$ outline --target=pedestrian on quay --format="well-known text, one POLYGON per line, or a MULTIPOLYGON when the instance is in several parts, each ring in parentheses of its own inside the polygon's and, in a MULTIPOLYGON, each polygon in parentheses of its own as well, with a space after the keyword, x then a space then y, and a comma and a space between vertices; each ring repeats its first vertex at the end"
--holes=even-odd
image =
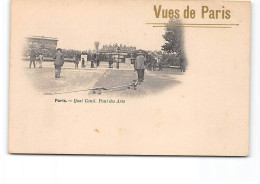
POLYGON ((100 58, 98 54, 96 54, 96 67, 99 67, 100 63, 100 58))
POLYGON ((85 60, 86 59, 82 58, 82 68, 85 68, 85 60))
POLYGON ((91 63, 91 68, 94 68, 94 60, 92 58, 91 63))
POLYGON ((116 62, 116 68, 119 69, 120 67, 120 63, 119 59, 120 61, 119 54, 116 62))
POLYGON ((42 52, 39 54, 39 68, 42 68, 42 64, 44 59, 42 52))
POLYGON ((60 78, 61 68, 63 66, 64 62, 64 57, 60 48, 59 49, 58 47, 57 52, 54 57, 53 60, 54 58, 55 72, 55 78, 60 78))
POLYGON ((75 66, 75 69, 78 69, 79 59, 77 58, 76 57, 74 62, 75 66))
POLYGON ((94 64, 98 65, 97 64, 97 55, 95 51, 92 58, 93 62, 93 67, 94 69, 94 64))
POLYGON ((109 55, 109 68, 113 68, 113 60, 112 55, 109 55))
POLYGON ((136 72, 137 70, 138 80, 139 84, 144 81, 144 77, 145 63, 145 58, 142 52, 140 50, 137 54, 137 56, 135 60, 135 66, 134 64, 135 70, 136 72))
POLYGON ((35 63, 36 57, 36 53, 34 49, 33 48, 30 52, 30 63, 29 68, 31 68, 31 64, 33 63, 35 69, 36 65, 35 63))
POLYGON ((81 56, 78 52, 76 55, 75 53, 75 59, 74 63, 75 65, 75 69, 78 69, 79 61, 80 63, 81 56))
POLYGON ((94 54, 91 54, 90 57, 91 64, 90 68, 94 68, 94 54))
POLYGON ((91 58, 90 57, 91 65, 91 66, 89 67, 94 68, 95 56, 96 58, 95 53, 94 53, 90 56, 91 58))

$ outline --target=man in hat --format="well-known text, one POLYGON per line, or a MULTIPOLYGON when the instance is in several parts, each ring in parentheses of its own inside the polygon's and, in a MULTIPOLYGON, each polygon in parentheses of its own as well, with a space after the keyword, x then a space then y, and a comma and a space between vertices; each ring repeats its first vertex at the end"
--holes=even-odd
POLYGON ((30 52, 30 63, 29 68, 31 68, 31 64, 33 63, 35 69, 36 65, 35 63, 36 57, 36 53, 34 49, 33 48, 30 52))
POLYGON ((142 52, 139 51, 137 54, 137 56, 135 60, 135 66, 134 64, 135 69, 137 72, 138 76, 138 80, 139 84, 144 81, 144 73, 145 65, 144 67, 145 63, 145 58, 142 52))
POLYGON ((85 68, 85 60, 86 59, 82 58, 82 68, 85 68))
POLYGON ((55 73, 55 78, 60 78, 61 67, 63 66, 64 62, 64 57, 62 53, 60 47, 59 49, 58 47, 57 52, 54 57, 55 73))
POLYGON ((96 54, 96 67, 99 67, 100 63, 100 58, 99 54, 96 54))

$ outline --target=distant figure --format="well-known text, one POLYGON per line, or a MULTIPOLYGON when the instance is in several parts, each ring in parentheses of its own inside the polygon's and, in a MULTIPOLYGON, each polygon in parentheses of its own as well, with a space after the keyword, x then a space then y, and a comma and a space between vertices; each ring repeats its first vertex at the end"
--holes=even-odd
POLYGON ((138 76, 138 80, 139 84, 144 81, 144 76, 145 62, 145 58, 142 53, 143 52, 138 52, 138 55, 135 60, 135 66, 134 64, 135 69, 137 72, 138 76))
POLYGON ((85 66, 85 61, 83 57, 82 59, 82 68, 86 67, 85 66))
POLYGON ((39 68, 42 68, 42 64, 44 57, 43 59, 43 54, 41 52, 39 55, 39 68))
POLYGON ((90 57, 91 61, 91 66, 89 67, 94 68, 94 54, 90 56, 91 58, 90 57))
POLYGON ((100 63, 100 59, 98 54, 96 54, 96 67, 99 67, 100 63))
POLYGON ((109 57, 109 68, 113 68, 113 59, 111 55, 109 57))
POLYGON ((35 69, 36 65, 35 62, 36 58, 36 54, 34 50, 32 49, 30 52, 30 63, 29 68, 31 68, 31 64, 33 63, 35 69))
POLYGON ((116 68, 119 69, 120 65, 119 58, 119 54, 116 62, 116 68))
POLYGON ((60 78, 61 68, 63 66, 64 62, 64 57, 62 53, 60 47, 59 49, 58 47, 57 52, 54 57, 55 61, 54 59, 55 71, 55 78, 60 78))
POLYGON ((76 58, 74 63, 75 65, 75 69, 78 69, 79 60, 80 59, 76 58))
POLYGON ((153 58, 151 60, 151 67, 152 71, 155 71, 156 65, 156 60, 157 59, 153 58))
POLYGON ((74 63, 75 65, 75 69, 78 69, 78 66, 80 61, 81 55, 79 54, 75 54, 75 59, 74 63))
POLYGON ((152 64, 150 63, 147 64, 147 68, 150 72, 152 69, 152 64))
POLYGON ((97 55, 98 54, 94 53, 92 58, 93 62, 93 67, 90 68, 94 68, 94 64, 95 62, 97 66, 97 55))

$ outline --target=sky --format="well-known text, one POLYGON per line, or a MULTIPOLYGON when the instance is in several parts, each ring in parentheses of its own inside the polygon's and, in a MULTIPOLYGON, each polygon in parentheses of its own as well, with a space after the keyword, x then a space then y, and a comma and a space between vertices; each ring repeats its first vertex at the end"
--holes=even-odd
POLYGON ((135 46, 139 49, 152 50, 160 50, 164 42, 162 35, 164 32, 164 28, 154 28, 146 22, 154 22, 153 4, 144 2, 132 1, 117 1, 117 3, 102 1, 88 1, 80 0, 75 2, 73 1, 54 1, 50 4, 50 1, 33 1, 29 3, 23 3, 22 8, 28 9, 28 13, 21 17, 24 21, 24 35, 26 36, 30 35, 37 36, 55 37, 59 39, 57 46, 66 49, 72 49, 83 50, 94 49, 94 42, 99 40, 101 48, 105 44, 112 44, 116 43, 131 46, 135 46))

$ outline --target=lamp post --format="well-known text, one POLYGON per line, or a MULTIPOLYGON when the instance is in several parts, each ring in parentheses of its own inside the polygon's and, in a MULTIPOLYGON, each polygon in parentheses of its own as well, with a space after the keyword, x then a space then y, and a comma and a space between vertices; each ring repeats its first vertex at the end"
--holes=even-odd
POLYGON ((119 69, 119 57, 120 53, 119 55, 120 49, 120 47, 117 48, 118 58, 116 68, 119 69))
POLYGON ((134 64, 134 60, 132 52, 130 55, 131 57, 131 64, 134 64))

